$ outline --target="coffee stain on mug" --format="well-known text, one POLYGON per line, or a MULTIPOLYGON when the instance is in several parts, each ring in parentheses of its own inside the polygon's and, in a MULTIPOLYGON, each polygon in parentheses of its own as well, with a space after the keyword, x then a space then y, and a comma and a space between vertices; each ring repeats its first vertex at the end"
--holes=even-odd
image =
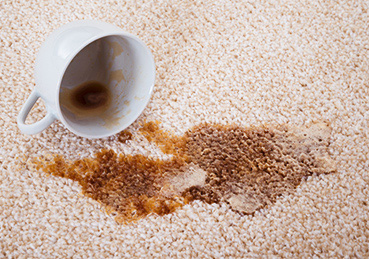
POLYGON ((114 85, 117 85, 122 82, 121 81, 125 80, 124 73, 123 75, 123 70, 121 69, 113 71, 109 74, 108 85, 112 85, 112 84, 115 80, 116 84, 114 85))
POLYGON ((97 81, 87 81, 75 87, 71 88, 61 88, 60 95, 60 103, 61 107, 66 109, 70 112, 74 114, 77 119, 86 119, 94 117, 104 116, 110 105, 112 100, 110 89, 104 84, 97 81))
POLYGON ((112 51, 113 57, 116 57, 120 55, 124 51, 122 46, 119 42, 115 41, 109 41, 108 43, 113 52, 112 51))
MULTIPOLYGON (((275 126, 243 127, 235 125, 201 124, 186 131, 181 137, 161 128, 158 121, 143 123, 138 133, 159 147, 162 152, 169 155, 169 159, 157 159, 140 155, 119 154, 112 150, 102 150, 91 157, 70 161, 57 154, 50 159, 43 157, 32 161, 33 166, 47 174, 71 179, 79 183, 85 195, 103 204, 108 212, 114 215, 117 222, 126 223, 138 220, 150 214, 165 215, 195 200, 199 200, 208 203, 228 203, 231 209, 243 215, 251 214, 260 209, 271 205, 281 196, 293 193, 297 186, 309 176, 336 172, 335 164, 328 153, 330 128, 323 124, 315 124, 308 128, 295 128, 284 125, 275 126)), ((118 141, 127 144, 135 139, 133 133, 126 130, 117 135, 118 141)))
POLYGON ((119 42, 115 41, 110 41, 112 40, 108 41, 109 48, 111 49, 111 54, 109 60, 108 70, 112 70, 111 69, 114 63, 114 59, 122 54, 124 50, 123 49, 122 45, 119 42))
POLYGON ((120 126, 120 119, 124 118, 128 113, 127 111, 124 115, 124 110, 121 110, 122 106, 121 101, 124 105, 128 102, 127 100, 123 101, 125 96, 125 88, 121 84, 125 79, 122 68, 109 73, 108 78, 108 84, 113 94, 116 98, 112 99, 111 107, 108 113, 106 113, 104 117, 101 117, 104 123, 103 126, 109 129, 120 126))

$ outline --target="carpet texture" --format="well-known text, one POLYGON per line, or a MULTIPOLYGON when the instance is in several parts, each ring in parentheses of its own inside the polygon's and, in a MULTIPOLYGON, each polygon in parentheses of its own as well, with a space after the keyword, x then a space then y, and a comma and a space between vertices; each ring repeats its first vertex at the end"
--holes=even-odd
MULTIPOLYGON (((0 257, 17 258, 51 258, 194 257, 209 258, 230 257, 263 258, 350 257, 367 258, 369 254, 369 60, 369 5, 367 1, 178 1, 50 1, 2 0, 0 4, 0 72, 1 110, 0 183, 0 257), (236 125, 247 128, 274 125, 286 127, 307 127, 324 123, 330 130, 327 151, 335 165, 335 172, 311 175, 302 179, 293 191, 283 193, 272 202, 250 214, 244 215, 232 209, 235 200, 214 203, 196 200, 163 216, 151 214, 131 224, 117 224, 113 214, 107 213, 104 205, 85 195, 77 182, 35 170, 29 163, 33 159, 57 154, 71 160, 92 157, 102 149, 112 149, 116 153, 162 159, 169 159, 156 144, 149 141, 140 130, 143 123, 157 120, 164 131, 180 136, 201 123, 236 125), (22 105, 34 87, 33 67, 38 50, 48 34, 63 24, 80 19, 94 19, 112 23, 142 39, 152 51, 156 65, 157 79, 150 103, 138 120, 127 129, 133 136, 129 141, 120 141, 121 135, 95 140, 78 137, 57 122, 40 134, 29 136, 21 134, 16 125, 16 117, 22 105)), ((41 101, 33 110, 28 121, 35 122, 46 114, 41 101)), ((201 157, 196 161, 202 165, 201 157)))

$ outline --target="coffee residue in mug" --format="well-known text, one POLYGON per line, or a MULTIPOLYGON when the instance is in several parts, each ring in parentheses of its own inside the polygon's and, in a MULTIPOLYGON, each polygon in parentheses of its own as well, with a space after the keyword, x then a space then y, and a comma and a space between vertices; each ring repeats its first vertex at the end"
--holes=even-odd
POLYGON ((67 88, 62 88, 60 98, 60 102, 62 106, 78 116, 97 116, 105 112, 108 108, 110 104, 111 100, 111 94, 108 87, 101 83, 97 81, 89 81, 82 84, 71 89, 67 88))
MULTIPOLYGON (((168 159, 157 159, 140 155, 119 154, 112 150, 103 150, 91 157, 70 161, 59 155, 55 155, 51 159, 39 158, 32 162, 37 168, 45 173, 74 180, 80 184, 85 195, 102 203, 109 213, 114 213, 117 222, 132 222, 153 213, 163 215, 173 212, 178 208, 195 200, 211 203, 228 203, 231 209, 242 214, 250 214, 273 203, 282 195, 291 193, 308 176, 334 172, 335 168, 328 151, 329 141, 329 127, 318 124, 306 129, 295 129, 285 126, 268 127, 264 126, 248 128, 234 125, 201 124, 190 129, 181 136, 177 136, 161 128, 158 121, 144 123, 138 133, 143 135, 147 140, 155 144, 165 153, 170 155, 168 159)), ((125 143, 135 138, 132 133, 125 131, 118 135, 118 140, 125 143)))

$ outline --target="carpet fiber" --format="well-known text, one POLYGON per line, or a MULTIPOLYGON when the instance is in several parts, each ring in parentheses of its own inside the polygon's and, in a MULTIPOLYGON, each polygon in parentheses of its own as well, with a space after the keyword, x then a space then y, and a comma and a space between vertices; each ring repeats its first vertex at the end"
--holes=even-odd
MULTIPOLYGON (((217 258, 222 257, 364 257, 369 256, 369 64, 369 6, 367 1, 168 1, 65 1, 59 3, 52 1, 0 1, 0 89, 1 93, 0 200, 0 257, 44 258, 181 257, 217 258), (35 170, 29 163, 35 158, 57 155, 70 160, 92 157, 102 149, 111 149, 118 153, 165 160, 169 157, 140 131, 144 122, 160 121, 160 128, 179 137, 203 122, 213 125, 236 125, 247 128, 268 126, 301 128, 324 124, 330 129, 327 150, 336 168, 333 173, 313 174, 304 178, 289 192, 282 193, 271 202, 245 215, 232 208, 234 199, 213 203, 197 199, 171 213, 162 216, 151 214, 129 224, 119 224, 105 206, 82 193, 82 187, 74 181, 35 170), (138 120, 127 129, 133 136, 127 141, 120 141, 121 135, 95 140, 78 137, 57 122, 40 134, 29 136, 21 134, 16 125, 16 117, 22 105, 34 87, 33 67, 38 50, 48 34, 63 24, 79 19, 96 19, 114 24, 142 39, 152 51, 155 60, 157 76, 155 87, 150 103, 138 120)), ((45 115, 44 105, 40 101, 33 110, 28 121, 35 122, 45 115)), ((206 163, 199 157, 196 161, 200 165, 206 163)), ((196 175, 197 168, 189 175, 196 175)))

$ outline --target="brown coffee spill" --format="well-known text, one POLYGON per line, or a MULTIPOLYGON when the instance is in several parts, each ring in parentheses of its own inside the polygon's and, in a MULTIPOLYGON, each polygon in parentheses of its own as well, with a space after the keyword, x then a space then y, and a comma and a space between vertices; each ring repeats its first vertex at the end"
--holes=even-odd
POLYGON ((153 142, 166 154, 173 154, 180 155, 184 156, 185 154, 183 147, 185 144, 186 136, 177 136, 171 133, 160 128, 160 121, 153 121, 151 122, 147 122, 143 123, 142 127, 139 131, 148 141, 153 142))
POLYGON ((127 143, 130 139, 131 141, 133 137, 133 134, 127 130, 125 130, 117 134, 117 138, 119 142, 123 143, 127 143))
POLYGON ((334 171, 331 161, 326 148, 328 143, 321 144, 309 135, 299 139, 294 133, 287 131, 287 128, 273 129, 264 127, 247 129, 235 126, 201 125, 187 132, 188 138, 186 145, 189 160, 207 172, 206 182, 204 186, 194 186, 187 189, 182 195, 189 200, 199 199, 211 203, 216 203, 224 201, 230 204, 232 208, 243 213, 250 214, 263 207, 276 201, 277 197, 294 189, 299 185, 302 179, 313 174, 328 173, 334 171), (320 162, 326 160, 325 164, 320 162))
POLYGON ((81 186, 84 194, 100 202, 105 205, 108 211, 118 213, 116 220, 120 222, 136 220, 150 213, 156 213, 160 216, 174 211, 176 207, 182 206, 186 202, 183 197, 165 197, 159 194, 163 183, 163 177, 166 173, 183 166, 184 161, 179 159, 173 159, 169 161, 155 160, 147 158, 141 155, 134 156, 118 154, 111 150, 103 150, 96 154, 94 158, 86 158, 74 161, 68 161, 58 155, 54 156, 51 161, 38 161, 38 169, 42 169, 45 173, 74 180, 78 182, 81 186))
MULTIPOLYGON (((335 171, 334 164, 327 151, 329 132, 327 127, 319 125, 303 130, 293 130, 282 126, 245 128, 238 126, 229 126, 202 124, 189 130, 182 136, 176 136, 161 129, 158 122, 149 122, 143 124, 139 132, 148 140, 156 144, 164 152, 172 155, 170 159, 165 160, 148 158, 142 155, 132 155, 118 154, 111 150, 103 150, 91 158, 69 161, 57 154, 51 160, 39 159, 33 163, 43 172, 77 181, 82 187, 83 193, 105 205, 108 212, 117 213, 116 218, 117 222, 130 222, 141 218, 151 213, 162 215, 173 212, 177 208, 194 200, 199 200, 209 203, 227 202, 233 210, 245 214, 252 214, 257 210, 275 202, 280 195, 290 193, 307 177, 314 174, 330 173, 335 171)), ((133 136, 126 132, 119 136, 128 136, 129 140, 133 136)))

